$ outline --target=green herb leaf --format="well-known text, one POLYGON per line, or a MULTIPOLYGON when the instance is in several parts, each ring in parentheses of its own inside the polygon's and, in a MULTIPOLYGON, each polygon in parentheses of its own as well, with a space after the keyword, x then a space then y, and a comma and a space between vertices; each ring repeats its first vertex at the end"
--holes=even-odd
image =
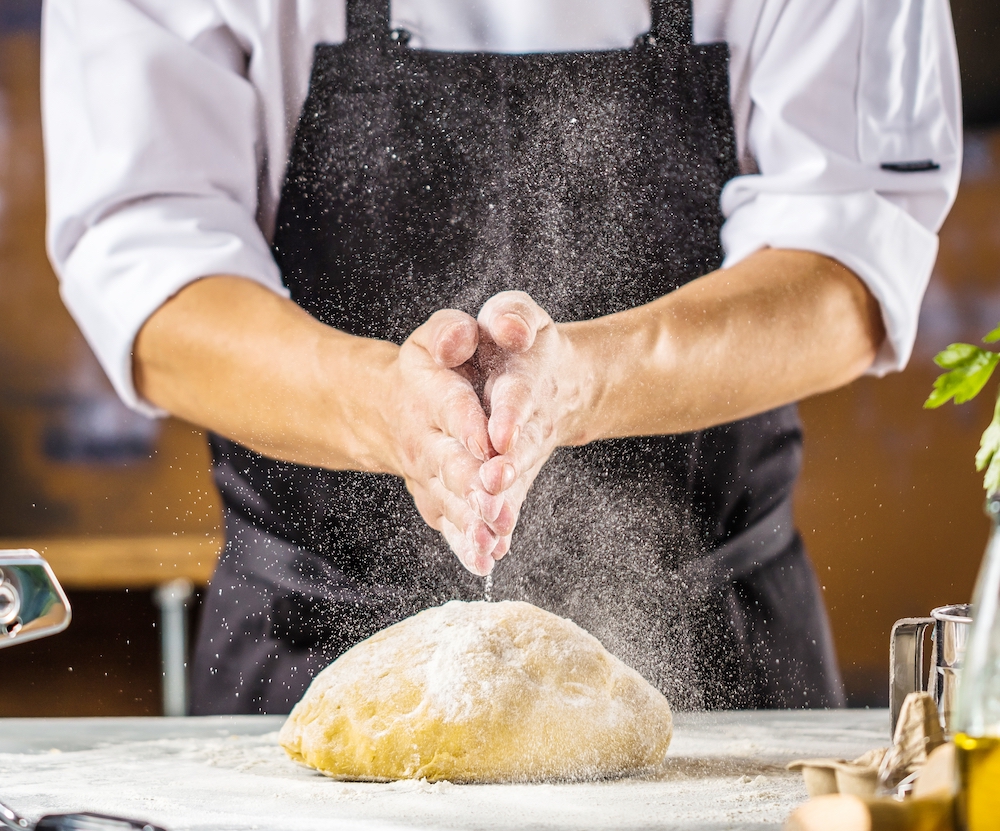
POLYGON ((991 423, 984 432, 981 439, 980 448, 976 455, 976 470, 981 471, 986 470, 984 481, 984 487, 989 495, 1000 490, 1000 397, 998 397, 991 423))
POLYGON ((1000 341, 1000 325, 999 325, 988 333, 983 339, 983 343, 992 343, 1000 341))
POLYGON ((934 362, 939 366, 946 369, 953 369, 960 368, 977 355, 986 352, 975 345, 964 343, 952 343, 934 357, 934 362))
POLYGON ((991 352, 969 344, 958 343, 950 345, 933 359, 940 367, 951 370, 935 379, 933 390, 924 404, 924 408, 937 408, 953 398, 956 404, 965 403, 977 395, 990 378, 1000 358, 1000 353, 991 352))

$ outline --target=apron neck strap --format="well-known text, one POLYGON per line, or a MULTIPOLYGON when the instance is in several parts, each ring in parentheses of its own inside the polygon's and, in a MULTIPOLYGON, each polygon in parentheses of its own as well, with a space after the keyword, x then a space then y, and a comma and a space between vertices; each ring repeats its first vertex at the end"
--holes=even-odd
POLYGON ((693 40, 693 23, 692 0, 650 0, 652 24, 649 34, 661 43, 677 46, 686 46, 691 44, 693 40))
POLYGON ((366 40, 379 39, 388 35, 390 28, 390 0, 346 0, 346 30, 348 40, 366 40))

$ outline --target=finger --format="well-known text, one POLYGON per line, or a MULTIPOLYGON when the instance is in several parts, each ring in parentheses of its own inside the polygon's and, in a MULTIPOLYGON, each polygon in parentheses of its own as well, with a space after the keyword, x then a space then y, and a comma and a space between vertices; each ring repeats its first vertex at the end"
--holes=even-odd
POLYGON ((477 319, 480 326, 497 345, 506 350, 513 352, 523 352, 531 347, 539 330, 551 323, 551 317, 527 293, 519 291, 505 291, 495 295, 486 302, 480 311, 477 319))
POLYGON ((465 561, 473 562, 481 555, 494 553, 499 539, 469 508, 451 495, 444 492, 432 482, 425 487, 412 480, 407 480, 407 486, 422 517, 430 527, 443 533, 449 528, 446 538, 453 549, 465 561))
MULTIPOLYGON (((422 345, 435 336, 435 327, 452 325, 464 329, 472 318, 454 310, 444 310, 435 313, 429 321, 414 332, 409 341, 417 350, 407 350, 405 373, 417 380, 426 377, 416 394, 431 408, 429 412, 433 425, 461 442, 477 460, 484 461, 492 455, 488 431, 488 418, 473 384, 472 369, 466 362, 453 369, 429 369, 421 355, 422 345)), ((467 345, 474 353, 476 344, 474 338, 467 345)))
MULTIPOLYGON (((542 438, 542 433, 534 422, 530 422, 510 452, 500 456, 496 456, 481 465, 479 469, 479 480, 486 492, 496 495, 502 494, 507 502, 515 511, 520 510, 520 503, 515 500, 526 477, 529 484, 534 480, 550 452, 542 438)), ((526 486, 521 495, 528 492, 526 486)))
POLYGON ((449 370, 443 373, 444 377, 438 378, 432 393, 436 410, 433 415, 433 423, 446 435, 460 442, 476 460, 482 462, 493 455, 489 433, 489 421, 478 396, 470 382, 449 370))
MULTIPOLYGON (((469 500, 477 514, 486 522, 491 525, 498 520, 505 505, 504 496, 490 494, 480 488, 474 488, 469 500)), ((478 481, 478 470, 476 481, 478 481)))
POLYGON ((443 513, 456 527, 469 529, 480 549, 486 551, 494 545, 497 536, 511 533, 517 519, 504 496, 489 494, 482 487, 480 476, 481 463, 472 457, 454 440, 442 434, 435 441, 425 446, 424 459, 436 458, 436 466, 427 465, 412 474, 420 478, 408 483, 416 501, 416 489, 421 486, 428 494, 426 513, 418 501, 418 507, 428 524, 440 530, 428 516, 443 513))
POLYGON ((511 506, 516 502, 505 495, 502 497, 494 497, 502 500, 502 506, 500 511, 495 519, 490 521, 484 520, 491 531, 495 536, 500 537, 510 535, 516 526, 518 510, 521 502, 516 500, 517 508, 511 506))
POLYGON ((444 309, 436 312, 410 336, 410 340, 427 351, 438 365, 447 368, 454 368, 460 366, 470 360, 474 354, 478 345, 479 331, 477 323, 470 315, 455 309, 444 309))
POLYGON ((428 354, 420 344, 427 336, 427 323, 413 334, 400 351, 401 376, 399 393, 406 404, 404 415, 408 427, 426 422, 460 441, 480 462, 491 456, 488 432, 488 419, 468 373, 469 367, 464 365, 456 369, 444 369, 431 361, 428 354))
POLYGON ((504 494, 515 482, 519 474, 512 458, 506 455, 497 455, 482 465, 479 472, 479 476, 483 487, 487 493, 495 495, 504 494))
MULTIPOLYGON (((432 481, 465 504, 478 515, 480 506, 475 493, 483 491, 480 476, 481 461, 476 458, 461 444, 455 439, 442 432, 436 432, 424 440, 420 446, 413 467, 408 476, 430 490, 432 481)), ((491 501, 489 507, 496 510, 491 501)))
POLYGON ((443 515, 441 511, 441 505, 439 501, 431 497, 427 489, 413 480, 407 479, 405 484, 412 497, 421 517, 430 528, 441 531, 443 515))
POLYGON ((492 571, 495 561, 492 555, 477 552, 468 537, 448 520, 444 519, 442 523, 441 532, 449 546, 466 569, 477 576, 486 576, 492 571))
POLYGON ((427 483, 427 490, 431 498, 438 502, 444 518, 461 531, 468 537, 477 553, 489 553, 495 547, 497 536, 473 508, 468 499, 460 497, 446 487, 440 478, 434 477, 427 483))
POLYGON ((511 502, 506 493, 495 495, 489 494, 480 489, 475 491, 469 501, 478 517, 485 523, 495 536, 503 536, 511 533, 516 523, 516 511, 511 508, 511 502))
POLYGON ((501 560, 510 551, 511 545, 511 535, 508 534, 499 538, 496 546, 491 555, 494 560, 497 561, 501 560))
POLYGON ((450 317, 455 322, 456 315, 468 322, 472 318, 452 309, 435 313, 432 319, 417 329, 403 345, 400 351, 400 389, 396 391, 406 407, 401 417, 404 421, 402 433, 409 431, 418 434, 426 422, 460 441, 480 462, 491 456, 487 417, 468 373, 468 368, 465 364, 455 369, 445 369, 432 360, 427 349, 434 335, 435 327, 450 317))
POLYGON ((491 529, 498 537, 509 536, 514 530, 518 521, 521 509, 528 491, 536 476, 542 464, 540 463, 525 474, 516 479, 512 486, 503 493, 504 508, 496 522, 489 524, 491 529))
POLYGON ((522 506, 533 483, 537 477, 548 456, 539 456, 529 468, 515 480, 513 484, 503 493, 504 507, 497 521, 489 523, 490 528, 499 538, 497 545, 493 552, 493 556, 498 559, 509 551, 511 540, 511 536, 518 522, 522 506))
POLYGON ((487 426, 489 438, 492 446, 499 454, 510 454, 536 409, 536 386, 526 374, 516 371, 509 371, 500 374, 494 378, 490 390, 489 404, 490 412, 487 426))

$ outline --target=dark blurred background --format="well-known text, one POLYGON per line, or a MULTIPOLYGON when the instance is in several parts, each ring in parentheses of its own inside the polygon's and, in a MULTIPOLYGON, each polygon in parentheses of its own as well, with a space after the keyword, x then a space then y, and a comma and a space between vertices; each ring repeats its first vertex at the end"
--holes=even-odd
MULTIPOLYGON (((149 715, 161 712, 158 616, 151 589, 182 575, 200 585, 209 574, 219 536, 219 506, 207 472, 207 452, 199 432, 176 420, 153 422, 129 412, 118 401, 63 306, 44 249, 44 185, 39 106, 39 0, 0 0, 0 548, 31 546, 44 552, 67 587, 76 614, 70 630, 50 639, 0 651, 0 715, 149 715)), ((918 343, 908 370, 883 380, 863 379, 845 389, 802 404, 807 436, 804 477, 798 494, 797 516, 826 592, 851 705, 886 705, 888 633, 895 618, 926 614, 933 606, 967 601, 987 537, 980 477, 972 460, 993 406, 991 391, 967 405, 926 412, 920 407, 937 373, 931 356, 952 340, 975 341, 1000 321, 1000 3, 958 0, 952 4, 961 58, 967 131, 962 185, 958 200, 943 230, 938 264, 923 308, 918 343)))

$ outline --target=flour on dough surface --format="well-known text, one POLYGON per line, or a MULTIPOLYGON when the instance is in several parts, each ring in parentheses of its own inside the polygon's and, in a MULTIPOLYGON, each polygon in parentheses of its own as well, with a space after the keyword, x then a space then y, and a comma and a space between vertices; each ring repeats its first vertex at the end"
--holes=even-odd
POLYGON ((452 601, 410 617, 354 646, 318 675, 281 730, 280 742, 292 758, 336 778, 365 780, 420 779, 465 782, 501 782, 608 778, 660 770, 672 735, 672 713, 664 696, 574 623, 526 603, 510 601, 494 603, 452 601))

